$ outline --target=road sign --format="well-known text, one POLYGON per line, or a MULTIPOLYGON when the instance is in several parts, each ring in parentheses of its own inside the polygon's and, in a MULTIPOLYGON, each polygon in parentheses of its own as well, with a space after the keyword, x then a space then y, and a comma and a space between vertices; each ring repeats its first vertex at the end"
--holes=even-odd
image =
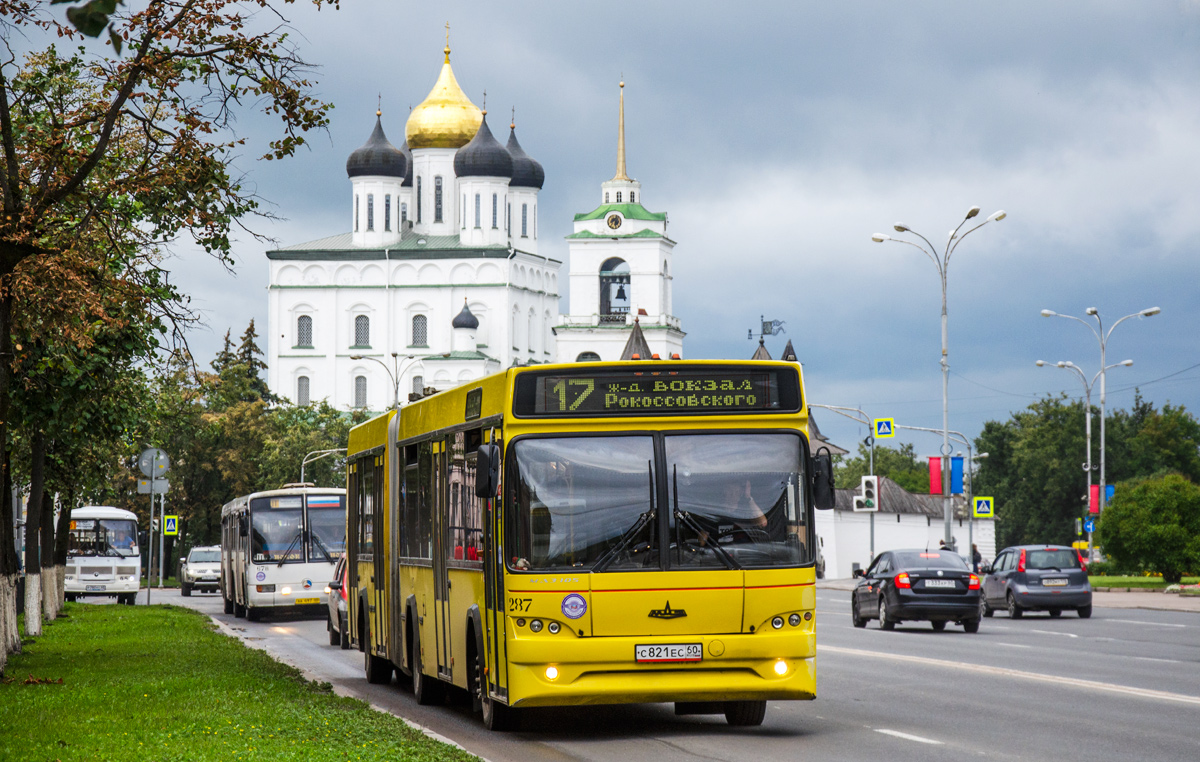
POLYGON ((882 418, 873 420, 874 437, 878 438, 891 438, 895 436, 895 426, 893 418, 882 418))
POLYGON ((137 490, 139 494, 164 494, 168 491, 169 485, 169 480, 165 478, 158 478, 154 479, 146 478, 138 479, 138 488, 137 490))
POLYGON ((163 534, 170 536, 178 535, 178 515, 168 515, 164 517, 164 529, 163 534))
POLYGON ((973 497, 973 515, 977 518, 994 518, 994 499, 991 497, 973 497))
POLYGON ((148 477, 160 477, 169 470, 169 459, 165 451, 158 448, 147 448, 140 454, 138 464, 142 473, 148 477))
POLYGON ((1083 525, 1086 532, 1091 533, 1095 531, 1095 520, 1091 518, 1085 520, 1083 525))
POLYGON ((1082 534, 1083 530, 1083 526, 1082 521, 1079 517, 1074 520, 1075 524, 1075 531, 1077 536, 1082 534))

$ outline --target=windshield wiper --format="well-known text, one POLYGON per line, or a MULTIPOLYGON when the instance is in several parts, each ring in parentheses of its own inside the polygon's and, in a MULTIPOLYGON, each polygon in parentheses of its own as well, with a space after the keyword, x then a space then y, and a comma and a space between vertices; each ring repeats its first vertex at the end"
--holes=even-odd
POLYGON ((336 562, 321 539, 318 533, 312 531, 310 534, 313 541, 325 556, 328 562, 332 564, 336 562))
MULTIPOLYGON (((725 549, 720 547, 716 542, 714 537, 714 541, 710 544, 705 544, 704 547, 710 548, 730 569, 740 569, 742 568, 725 549)), ((674 514, 677 520, 685 524, 691 529, 701 535, 707 534, 707 532, 688 512, 675 509, 674 514)))
POLYGON ((655 518, 653 467, 652 462, 648 461, 648 466, 650 470, 650 509, 646 512, 640 514, 639 518, 632 527, 623 534, 618 543, 601 557, 592 567, 592 572, 602 572, 616 557, 620 553, 625 550, 642 529, 655 518))
POLYGON ((300 540, 301 538, 301 533, 299 529, 292 541, 281 556, 277 564, 277 567, 282 567, 290 553, 300 540))

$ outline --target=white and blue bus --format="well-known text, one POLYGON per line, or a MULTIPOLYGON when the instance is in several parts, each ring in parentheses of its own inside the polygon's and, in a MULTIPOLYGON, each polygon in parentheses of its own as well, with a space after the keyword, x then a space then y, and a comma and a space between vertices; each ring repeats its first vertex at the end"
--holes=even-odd
POLYGON ((69 528, 68 553, 64 581, 65 600, 73 601, 83 597, 115 597, 118 603, 133 605, 140 586, 141 560, 137 537, 137 515, 127 510, 104 506, 86 506, 72 510, 69 528))
POLYGON ((237 498, 223 506, 221 516, 221 588, 225 612, 254 621, 269 609, 305 610, 324 617, 327 604, 327 583, 332 580, 333 568, 345 548, 346 490, 336 488, 319 488, 308 485, 285 485, 283 489, 260 492, 237 498))

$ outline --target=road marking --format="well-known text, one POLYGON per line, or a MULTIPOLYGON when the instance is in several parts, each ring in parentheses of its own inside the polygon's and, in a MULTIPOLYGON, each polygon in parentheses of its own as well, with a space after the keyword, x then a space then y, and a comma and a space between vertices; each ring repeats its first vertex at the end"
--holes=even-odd
POLYGON ((997 642, 992 645, 1029 649, 1034 647, 1027 645, 1008 643, 1002 642, 997 642))
POLYGON ((1185 628, 1188 625, 1181 624, 1163 623, 1149 622, 1137 620, 1111 619, 1105 619, 1106 622, 1110 622, 1127 623, 1163 627, 1185 628))
POLYGON ((916 742, 934 745, 943 745, 943 742, 889 729, 875 729, 876 732, 916 742))
POLYGON ((1035 629, 1031 629, 1030 632, 1063 636, 1074 638, 1078 638, 1078 635, 1070 633, 1053 631, 1048 631, 1035 629))
POLYGON ((871 657, 974 672, 996 676, 1017 678, 1091 690, 1131 696, 1200 705, 1200 696, 1196 696, 1074 678, 961 662, 835 646, 819 645, 817 651, 871 657))
POLYGON ((1139 660, 1143 660, 1155 662, 1170 663, 1184 663, 1178 660, 1160 658, 1139 656, 1133 656, 1128 658, 1139 660))

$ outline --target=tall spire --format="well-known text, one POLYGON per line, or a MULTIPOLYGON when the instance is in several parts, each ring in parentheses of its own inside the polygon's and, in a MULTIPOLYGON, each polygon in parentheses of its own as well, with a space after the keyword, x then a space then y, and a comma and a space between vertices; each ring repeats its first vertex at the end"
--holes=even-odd
POLYGON ((625 85, 623 80, 619 82, 620 92, 619 123, 617 158, 617 166, 616 173, 613 180, 631 181, 626 172, 625 140, 624 111, 624 98, 623 89, 625 85))

